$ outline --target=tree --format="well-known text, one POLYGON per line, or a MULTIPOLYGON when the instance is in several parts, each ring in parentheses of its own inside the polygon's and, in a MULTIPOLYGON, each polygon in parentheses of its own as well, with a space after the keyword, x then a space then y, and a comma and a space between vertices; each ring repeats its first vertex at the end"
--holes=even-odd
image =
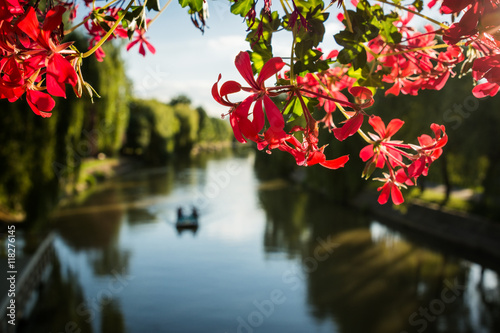
MULTIPOLYGON (((471 72, 475 85, 471 92, 478 98, 494 96, 500 88, 500 36, 497 19, 500 15, 500 0, 446 0, 414 1, 408 5, 399 0, 353 0, 348 5, 342 0, 333 0, 327 4, 320 0, 293 0, 280 2, 283 11, 273 11, 270 0, 265 0, 260 8, 256 0, 234 0, 231 6, 231 13, 245 18, 251 51, 238 53, 234 63, 246 83, 246 87, 235 81, 221 82, 220 75, 212 90, 215 100, 229 108, 228 116, 236 139, 241 142, 254 141, 260 150, 288 152, 298 165, 308 166, 317 164, 329 169, 337 169, 345 167, 351 157, 347 154, 326 159, 325 147, 320 141, 320 131, 323 126, 339 142, 357 134, 367 143, 358 154, 365 163, 362 176, 369 179, 377 168, 385 172, 374 180, 381 181, 379 203, 393 202, 398 205, 404 201, 400 188, 417 184, 417 180, 428 173, 430 165, 441 156, 448 139, 444 126, 432 123, 429 131, 410 144, 394 139, 404 122, 396 118, 383 120, 370 111, 375 91, 385 89, 385 95, 416 95, 423 90, 442 90, 450 77, 471 72), (325 34, 325 23, 334 12, 345 27, 333 36, 340 48, 324 54, 318 47, 325 34), (282 32, 290 33, 292 42, 289 59, 273 55, 272 36, 282 32), (241 91, 251 94, 242 101, 232 102, 228 96, 241 91), (440 22, 437 10, 452 17, 450 26, 440 22), (417 29, 416 17, 428 21, 423 31, 417 29), (320 107, 326 114, 318 120, 312 114, 320 107), (434 10, 434 18, 422 13, 424 6, 434 10), (275 86, 265 85, 265 81, 274 76, 278 79, 275 86), (300 125, 290 126, 299 118, 303 119, 300 125), (284 96, 279 103, 273 97, 284 96)), ((66 84, 71 85, 79 98, 85 92, 92 97, 96 92, 84 79, 80 68, 85 58, 94 54, 99 61, 107 54, 101 45, 114 38, 129 38, 128 50, 138 45, 141 55, 156 52, 144 34, 170 2, 161 7, 159 1, 111 1, 100 7, 87 0, 89 14, 81 22, 64 31, 63 16, 68 12, 70 21, 76 17, 76 2, 42 1, 34 3, 2 0, 0 10, 2 62, 0 88, 0 97, 12 102, 24 96, 33 112, 43 117, 49 117, 55 105, 53 96, 66 97, 66 84), (83 25, 91 37, 89 50, 84 52, 60 37, 83 25), (154 18, 148 19, 147 12, 158 12, 154 18)), ((180 5, 187 8, 194 25, 203 32, 208 16, 208 2, 204 0, 179 0, 180 5)), ((188 107, 181 99, 175 109, 181 124, 180 141, 183 147, 191 146, 199 129, 183 126, 192 118, 182 109, 188 107)), ((106 142, 103 147, 114 147, 106 142)))

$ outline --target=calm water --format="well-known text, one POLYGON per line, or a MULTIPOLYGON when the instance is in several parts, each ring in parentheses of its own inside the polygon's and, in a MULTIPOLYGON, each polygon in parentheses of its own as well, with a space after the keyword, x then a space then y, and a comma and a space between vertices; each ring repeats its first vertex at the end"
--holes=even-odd
POLYGON ((331 204, 320 197, 287 187, 278 181, 259 183, 253 172, 252 157, 227 157, 175 168, 171 167, 137 172, 105 184, 75 205, 59 212, 54 222, 57 227, 57 259, 46 287, 42 290, 27 322, 20 332, 84 333, 238 332, 354 332, 500 332, 500 286, 497 272, 473 262, 453 256, 444 248, 431 250, 422 242, 417 243, 385 226, 383 222, 331 204), (194 203, 200 210, 200 227, 196 233, 188 230, 179 234, 174 225, 177 206, 189 211, 194 203))

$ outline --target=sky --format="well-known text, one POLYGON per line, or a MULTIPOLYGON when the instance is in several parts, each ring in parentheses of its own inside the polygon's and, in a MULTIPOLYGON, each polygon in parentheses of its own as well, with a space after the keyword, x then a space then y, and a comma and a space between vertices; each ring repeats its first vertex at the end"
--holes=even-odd
MULTIPOLYGON (((234 59, 240 51, 249 50, 249 44, 245 41, 246 25, 241 17, 231 14, 230 9, 231 3, 227 0, 208 0, 210 14, 204 34, 193 25, 187 11, 178 4, 178 0, 173 0, 169 6, 151 26, 147 36, 156 49, 155 55, 149 53, 144 57, 138 53, 138 45, 123 54, 127 65, 127 73, 134 83, 134 96, 142 98, 154 98, 164 103, 181 94, 188 96, 195 107, 202 106, 211 116, 218 116, 228 112, 228 108, 220 105, 211 97, 211 88, 221 73, 222 81, 233 80, 244 82, 234 66, 234 59)), ((320 46, 326 54, 338 46, 332 37, 344 27, 336 17, 341 10, 335 5, 328 9, 330 16, 325 25, 326 31, 323 42, 320 46)), ((273 46, 274 56, 288 57, 290 53, 292 34, 284 30, 273 35, 273 46)), ((272 10, 279 10, 279 2, 274 0, 272 10)), ((435 17, 425 9, 424 13, 435 17)), ((350 3, 346 0, 346 6, 351 7, 350 3)), ((167 0, 160 0, 162 6, 167 0)), ((420 24, 425 23, 416 17, 420 24)), ((151 12, 150 18, 157 13, 151 12)))
MULTIPOLYGON (((187 11, 174 0, 156 21, 151 26, 147 35, 157 51, 154 55, 149 53, 144 57, 138 53, 137 46, 123 54, 127 65, 127 73, 134 83, 134 96, 142 98, 154 98, 164 102, 170 101, 173 97, 183 94, 189 97, 192 101, 194 106, 202 106, 211 116, 219 116, 223 113, 227 113, 227 108, 214 101, 211 95, 211 88, 221 73, 222 81, 231 80, 244 82, 234 66, 234 58, 241 51, 249 50, 249 44, 245 41, 246 31, 246 25, 241 17, 230 14, 230 2, 226 0, 208 0, 210 17, 207 22, 208 27, 203 35, 192 23, 187 11)), ((275 56, 289 56, 291 43, 291 34, 285 31, 273 35, 273 48, 275 56)), ((326 23, 327 32, 324 37, 329 41, 323 46, 326 51, 334 47, 333 34, 342 26, 335 17, 337 11, 336 6, 329 11, 334 13, 326 23)))

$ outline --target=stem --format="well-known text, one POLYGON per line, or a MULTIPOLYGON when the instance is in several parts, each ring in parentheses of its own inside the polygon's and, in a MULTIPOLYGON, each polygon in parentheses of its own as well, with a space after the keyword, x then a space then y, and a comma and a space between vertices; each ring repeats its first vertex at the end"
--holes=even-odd
POLYGON ((114 0, 110 2, 101 7, 101 9, 104 9, 109 7, 115 3, 119 1, 122 1, 120 0, 114 0))
POLYGON ((342 1, 342 6, 344 11, 344 15, 346 19, 348 29, 351 33, 353 32, 352 21, 351 23, 350 18, 345 5, 342 1))
POLYGON ((328 92, 329 96, 326 96, 322 94, 306 89, 302 88, 300 90, 304 92, 315 96, 318 97, 330 100, 336 103, 342 104, 347 107, 349 107, 355 110, 359 110, 359 109, 358 105, 348 102, 343 101, 335 98, 331 96, 330 92, 326 89, 324 89, 328 92))
POLYGON ((164 10, 168 7, 172 0, 168 0, 167 2, 155 16, 153 19, 151 19, 147 25, 147 27, 148 29, 150 25, 161 15, 164 10))
POLYGON ((391 5, 402 10, 404 10, 413 14, 421 17, 439 26, 444 29, 447 29, 450 28, 446 25, 440 22, 425 15, 418 12, 405 7, 397 4, 395 3, 390 2, 386 0, 376 0, 378 1, 385 4, 391 5))
POLYGON ((386 57, 390 56, 394 56, 402 54, 408 53, 430 49, 435 49, 444 48, 450 46, 447 44, 439 44, 435 45, 422 47, 406 50, 391 53, 383 54, 378 54, 375 56, 382 56, 386 57))
POLYGON ((75 30, 79 27, 86 23, 90 18, 90 15, 81 22, 67 30, 62 33, 65 35, 65 36, 69 34, 75 30))
MULTIPOLYGON (((282 86, 278 86, 266 88, 266 90, 271 91, 277 90, 290 89, 295 88, 295 86, 293 85, 286 85, 282 86)), ((288 91, 290 90, 285 90, 288 91)), ((284 90, 283 92, 285 92, 284 90)))
POLYGON ((287 9, 286 11, 286 6, 287 4, 289 10, 292 11, 293 11, 293 10, 292 6, 288 3, 288 0, 280 0, 282 3, 283 5, 283 1, 285 3, 286 5, 285 4, 283 7, 286 13, 287 9))
POLYGON ((103 37, 93 48, 86 52, 81 56, 84 58, 88 57, 91 55, 101 46, 102 46, 113 33, 120 24, 123 19, 128 11, 131 7, 135 0, 131 0, 128 5, 123 12, 121 16, 115 23, 111 28, 103 37))
MULTIPOLYGON (((76 25, 65 31, 64 30, 64 35, 68 35, 69 34, 84 24, 90 19, 91 15, 88 15, 84 20, 76 25)), ((107 8, 113 4, 121 0, 114 0, 110 2, 101 7, 101 9, 103 9, 107 8)), ((93 5, 93 10, 95 10, 95 6, 93 5)), ((94 2, 92 3, 94 4, 94 2)))
POLYGON ((292 32, 293 40, 291 49, 290 66, 290 83, 293 85, 295 83, 294 66, 294 53, 296 41, 295 28, 296 27, 293 27, 292 32))

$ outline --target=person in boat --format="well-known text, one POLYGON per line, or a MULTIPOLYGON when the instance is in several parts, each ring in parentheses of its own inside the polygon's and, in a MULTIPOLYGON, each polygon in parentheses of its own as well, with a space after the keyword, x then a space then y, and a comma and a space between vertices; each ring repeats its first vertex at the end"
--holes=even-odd
POLYGON ((178 219, 182 219, 184 217, 183 214, 182 207, 178 207, 177 212, 177 217, 178 219))
POLYGON ((198 218, 198 212, 196 208, 197 207, 193 207, 192 212, 192 216, 195 220, 196 219, 198 218))

